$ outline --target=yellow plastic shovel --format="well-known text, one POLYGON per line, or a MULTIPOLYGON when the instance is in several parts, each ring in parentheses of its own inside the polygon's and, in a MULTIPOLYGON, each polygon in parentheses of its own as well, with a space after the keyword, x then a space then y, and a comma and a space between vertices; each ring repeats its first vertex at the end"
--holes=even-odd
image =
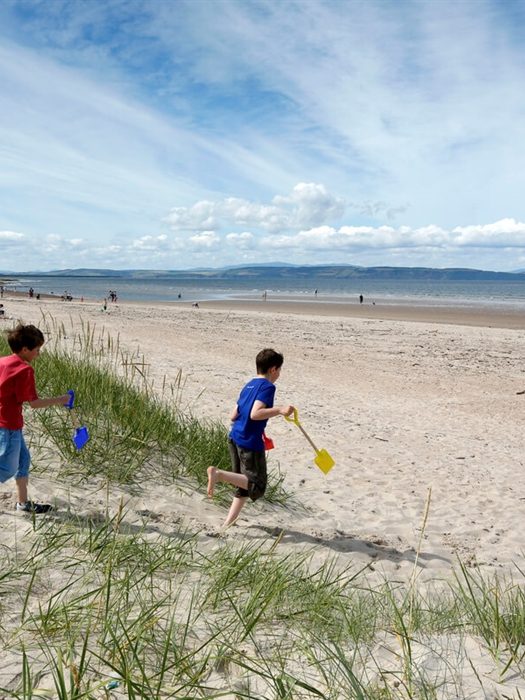
POLYGON ((314 460, 315 464, 319 467, 324 474, 327 474, 335 464, 334 460, 328 452, 324 449, 319 450, 304 429, 299 421, 297 409, 294 409, 293 418, 291 417, 285 416, 286 420, 295 424, 301 431, 316 453, 316 456, 314 460))

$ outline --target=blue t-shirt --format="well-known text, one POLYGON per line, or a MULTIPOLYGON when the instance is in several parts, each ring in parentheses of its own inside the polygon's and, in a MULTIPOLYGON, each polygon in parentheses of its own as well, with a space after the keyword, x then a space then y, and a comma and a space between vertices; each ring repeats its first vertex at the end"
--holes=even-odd
POLYGON ((262 402, 268 409, 274 406, 275 385, 264 378, 256 377, 246 384, 241 391, 237 404, 238 416, 231 426, 230 437, 235 443, 241 447, 255 451, 264 451, 264 445, 262 435, 268 420, 251 420, 250 415, 255 400, 262 402))

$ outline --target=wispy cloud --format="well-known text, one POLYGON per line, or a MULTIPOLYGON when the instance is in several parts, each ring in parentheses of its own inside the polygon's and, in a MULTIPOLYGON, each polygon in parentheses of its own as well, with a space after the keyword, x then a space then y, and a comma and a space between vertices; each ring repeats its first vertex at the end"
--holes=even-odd
POLYGON ((317 254, 348 262, 401 260, 400 264, 463 264, 469 248, 471 265, 487 265, 486 250, 492 251, 491 268, 513 269, 522 250, 525 176, 525 94, 523 90, 525 9, 519 4, 487 0, 475 2, 367 2, 272 0, 196 2, 189 0, 110 0, 34 2, 7 0, 0 4, 0 81, 3 89, 0 116, 0 229, 22 232, 23 240, 0 235, 2 268, 74 266, 83 254, 82 265, 126 267, 139 250, 145 266, 201 264, 207 253, 215 264, 227 264, 236 248, 246 260, 287 251, 293 263, 317 254), (15 257, 21 240, 36 244, 34 261, 15 257))

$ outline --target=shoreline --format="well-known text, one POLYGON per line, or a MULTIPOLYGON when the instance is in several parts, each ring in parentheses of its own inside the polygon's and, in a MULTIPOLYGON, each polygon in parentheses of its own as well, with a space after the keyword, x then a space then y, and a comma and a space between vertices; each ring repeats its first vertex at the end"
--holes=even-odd
MULTIPOLYGON (((199 301, 196 308, 196 302, 180 300, 174 301, 130 301, 122 299, 115 303, 108 302, 108 312, 116 308, 150 307, 154 309, 164 308, 186 310, 194 312, 209 311, 258 313, 266 315, 290 315, 407 322, 494 328, 514 330, 525 330, 525 313, 515 309, 506 309, 496 306, 491 309, 469 305, 441 306, 418 304, 411 305, 403 303, 376 304, 335 301, 321 299, 308 300, 284 297, 262 300, 227 299, 199 301)), ((65 301, 55 295, 41 294, 40 299, 28 298, 24 292, 5 292, 0 302, 4 304, 6 318, 10 317, 9 300, 14 301, 18 305, 20 301, 25 301, 29 305, 55 303, 63 304, 72 310, 84 307, 88 308, 101 305, 102 300, 84 298, 65 301)))

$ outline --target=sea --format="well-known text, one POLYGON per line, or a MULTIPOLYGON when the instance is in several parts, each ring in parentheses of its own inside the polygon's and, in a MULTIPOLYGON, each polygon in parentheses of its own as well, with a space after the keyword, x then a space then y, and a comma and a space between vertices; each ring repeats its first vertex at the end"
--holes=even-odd
POLYGON ((419 305, 424 306, 497 308, 503 310, 525 310, 525 282, 521 280, 400 280, 376 280, 368 279, 322 280, 313 277, 310 284, 303 277, 295 279, 291 276, 284 280, 259 277, 255 287, 253 279, 220 280, 216 279, 196 280, 152 277, 148 278, 89 276, 44 276, 19 274, 4 284, 5 288, 25 293, 32 287, 34 292, 85 299, 102 300, 109 297, 111 291, 116 292, 118 301, 162 302, 184 303, 211 300, 251 300, 260 299, 264 293, 268 301, 287 299, 298 301, 309 301, 316 299, 334 303, 355 303, 363 294, 364 302, 389 305, 419 305))

